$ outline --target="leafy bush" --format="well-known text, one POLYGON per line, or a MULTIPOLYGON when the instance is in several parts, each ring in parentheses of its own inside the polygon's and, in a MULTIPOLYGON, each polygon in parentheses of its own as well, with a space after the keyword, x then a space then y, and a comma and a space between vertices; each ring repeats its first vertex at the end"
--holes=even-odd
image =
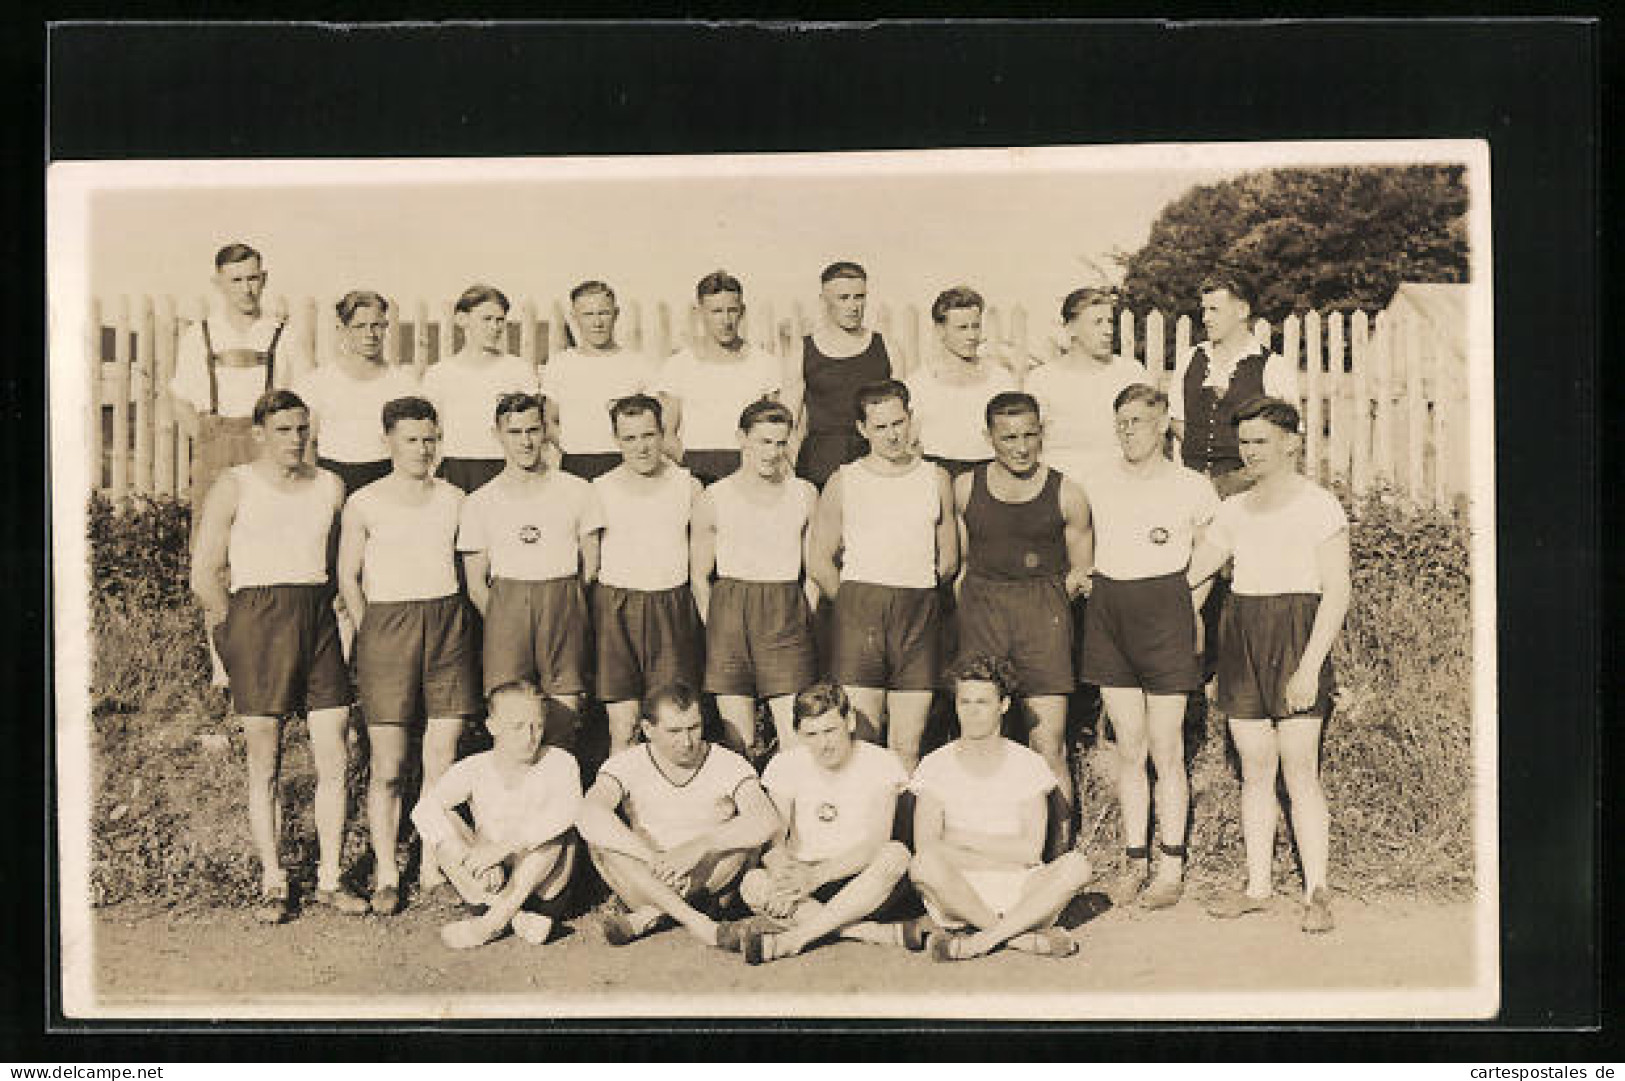
POLYGON ((112 605, 148 609, 174 609, 189 604, 189 548, 191 505, 172 497, 133 496, 115 502, 97 492, 89 501, 88 522, 93 589, 93 607, 112 605))

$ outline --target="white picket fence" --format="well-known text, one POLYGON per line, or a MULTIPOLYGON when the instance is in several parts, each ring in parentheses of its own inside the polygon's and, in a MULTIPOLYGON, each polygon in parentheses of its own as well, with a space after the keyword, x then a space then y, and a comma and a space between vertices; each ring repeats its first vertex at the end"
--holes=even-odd
MULTIPOLYGON (((1320 481, 1340 480, 1361 493, 1381 483, 1420 505, 1446 505, 1464 498, 1468 490, 1466 346, 1417 315, 1306 312, 1292 315, 1278 329, 1260 319, 1254 331, 1297 368, 1306 430, 1305 462, 1320 481)), ((87 324, 90 389, 87 417, 95 488, 115 498, 132 493, 184 496, 189 493, 191 441, 178 431, 167 390, 180 332, 207 310, 203 299, 178 304, 172 296, 120 296, 115 302, 91 301, 87 324)), ((424 368, 461 345, 450 303, 393 302, 385 356, 390 363, 424 368)), ((631 349, 664 358, 704 331, 693 304, 624 302, 618 337, 631 349)), ((1166 388, 1176 358, 1192 345, 1193 325, 1186 315, 1171 321, 1161 312, 1123 312, 1119 324, 1120 351, 1141 356, 1160 385, 1166 388)), ((509 324, 510 349, 539 366, 570 341, 564 301, 516 303, 509 324)), ((1054 359, 1062 348, 1057 328, 1033 330, 1025 308, 991 306, 984 315, 984 330, 993 350, 1037 365, 1054 359)), ((308 297, 291 305, 279 296, 269 309, 288 318, 289 357, 321 359, 335 355, 337 326, 329 308, 308 297)), ((753 344, 789 358, 812 326, 809 312, 798 303, 753 305, 743 332, 753 344)), ((874 305, 874 323, 906 371, 914 367, 935 337, 928 310, 874 305)), ((277 379, 284 386, 298 376, 295 365, 282 364, 277 379)))

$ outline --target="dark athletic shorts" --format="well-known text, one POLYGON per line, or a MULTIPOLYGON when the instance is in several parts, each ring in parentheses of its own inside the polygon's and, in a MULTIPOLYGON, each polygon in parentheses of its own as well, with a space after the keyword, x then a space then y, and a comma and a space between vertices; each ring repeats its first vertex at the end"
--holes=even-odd
POLYGON ((801 445, 796 464, 796 473, 821 489, 830 477, 841 465, 856 461, 868 453, 868 442, 849 427, 831 432, 810 431, 801 445))
MULTIPOLYGON (((1301 659, 1309 639, 1320 600, 1319 594, 1243 595, 1232 593, 1226 602, 1221 619, 1218 665, 1218 707, 1230 718, 1276 720, 1301 715, 1286 709, 1285 688, 1301 659)), ((1329 713, 1334 685, 1333 669, 1329 657, 1320 670, 1317 700, 1309 713, 1324 717, 1329 713)))
POLYGON ((594 587, 592 601, 597 647, 597 697, 606 703, 640 698, 657 685, 680 680, 694 687, 700 680, 704 633, 688 584, 661 591, 629 590, 599 582, 594 587))
MULTIPOLYGON (((886 923, 908 918, 919 906, 912 896, 912 886, 906 873, 897 882, 891 892, 878 908, 863 918, 867 921, 886 923)), ((826 883, 810 893, 811 899, 826 905, 857 876, 853 875, 842 879, 826 883)))
POLYGON ((574 695, 587 693, 590 658, 590 626, 586 596, 578 577, 573 576, 542 581, 493 579, 484 624, 483 647, 483 683, 486 695, 495 688, 517 680, 533 681, 547 695, 574 695))
POLYGON ((359 694, 368 724, 402 724, 433 718, 466 716, 478 712, 481 706, 475 615, 461 593, 440 598, 368 604, 356 639, 354 653, 359 694))
POLYGON ((736 449, 692 449, 685 452, 682 464, 704 485, 709 485, 737 471, 741 462, 741 452, 736 449))
POLYGON ((953 479, 973 470, 977 467, 988 463, 990 459, 986 458, 970 460, 943 457, 927 454, 925 459, 942 467, 949 475, 953 479))
POLYGON ((505 459, 454 458, 449 457, 442 460, 435 475, 459 488, 465 493, 470 493, 487 483, 505 468, 505 459))
POLYGON ((929 691, 937 688, 940 675, 939 628, 940 596, 937 588, 897 588, 854 581, 841 584, 835 600, 834 650, 831 666, 832 678, 843 685, 901 691, 929 691))
POLYGON ((389 459, 372 462, 349 463, 319 457, 316 462, 318 466, 338 475, 343 483, 346 498, 357 490, 386 476, 391 472, 392 464, 389 459))
POLYGON ((967 575, 962 583, 958 603, 959 657, 979 653, 1008 658, 1017 671, 1021 696, 1068 695, 1073 687, 1071 610, 1062 579, 1040 578, 1006 581, 967 575))
POLYGON ((618 452, 596 452, 579 454, 567 453, 562 456, 560 467, 562 471, 589 481, 610 471, 622 463, 624 457, 618 452))
POLYGON ((270 716, 348 706, 354 701, 341 649, 330 585, 275 585, 240 589, 230 595, 226 619, 213 630, 213 641, 229 676, 233 707, 240 716, 270 716))
POLYGON ((1080 679, 1101 687, 1133 687, 1158 696, 1185 694, 1202 688, 1202 679, 1196 651, 1195 616, 1191 593, 1183 571, 1147 579, 1116 580, 1095 573, 1092 593, 1086 610, 1080 679))
POLYGON ((755 582, 721 578, 713 586, 706 630, 706 661, 704 690, 712 694, 772 697, 798 693, 816 679, 817 667, 810 608, 800 582, 755 582))

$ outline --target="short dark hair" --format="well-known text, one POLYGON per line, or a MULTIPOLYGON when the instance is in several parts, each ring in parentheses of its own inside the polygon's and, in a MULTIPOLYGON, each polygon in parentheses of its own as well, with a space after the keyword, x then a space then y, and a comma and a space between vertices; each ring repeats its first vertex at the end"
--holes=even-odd
POLYGON ((658 398, 642 393, 637 393, 616 399, 611 402, 608 409, 613 433, 618 430, 618 422, 621 418, 652 413, 658 425, 663 424, 663 408, 658 398))
POLYGON ((1061 307, 1061 319, 1063 323, 1069 322, 1084 308, 1097 305, 1106 305, 1115 309, 1119 299, 1117 292, 1109 287, 1094 286, 1075 289, 1064 298, 1061 307))
POLYGON ((696 287, 696 300, 703 301, 707 296, 730 292, 739 295, 742 301, 744 294, 742 284, 725 270, 719 269, 701 278, 696 287))
POLYGON ((668 706, 685 713, 697 706, 699 702, 699 696, 692 686, 680 679, 655 686, 644 698, 641 705, 641 715, 643 720, 654 723, 660 708, 668 706))
POLYGON ((570 290, 569 298, 572 304, 584 296, 597 295, 606 295, 613 304, 616 300, 616 295, 613 289, 605 282, 598 280, 589 280, 580 283, 570 290))
POLYGON ((820 276, 820 283, 824 284, 837 279, 854 279, 867 281, 867 273, 860 264, 850 261, 836 261, 825 267, 820 276))
POLYGON ((497 304, 506 315, 512 308, 507 296, 496 287, 484 284, 475 284, 465 290, 454 304, 454 312, 459 313, 467 313, 484 303, 491 302, 497 304))
POLYGON ((794 416, 787 406, 776 400, 764 397, 750 403, 742 410, 739 420, 739 431, 749 433, 756 425, 766 423, 780 423, 794 427, 794 416))
POLYGON ((1146 383, 1136 382, 1124 387, 1116 396, 1113 403, 1114 412, 1131 403, 1140 403, 1153 407, 1169 408, 1169 398, 1165 393, 1146 383))
POLYGON ((496 402, 494 414, 494 423, 499 425, 504 417, 510 414, 521 413, 534 409, 540 413, 545 423, 545 396, 526 392, 510 392, 500 395, 496 402))
POLYGON ((1256 305, 1256 291, 1252 283, 1242 274, 1234 270, 1222 269, 1211 273, 1203 279, 1199 287, 1199 295, 1220 291, 1226 291, 1233 297, 1247 304, 1250 310, 1256 305))
POLYGON ((907 410, 911 410, 911 394, 906 384, 896 379, 885 379, 862 384, 854 393, 854 418, 860 422, 866 420, 866 412, 869 407, 894 399, 899 400, 907 410))
POLYGON ((214 264, 217 271, 225 266, 246 261, 251 259, 263 265, 263 258, 257 250, 246 244, 238 242, 233 242, 225 245, 218 250, 214 257, 214 264))
POLYGON ((939 324, 944 322, 947 312, 951 310, 972 308, 985 311, 985 303, 983 297, 973 289, 967 286, 955 286, 941 292, 932 303, 930 311, 932 320, 939 324))
POLYGON ((499 698, 523 697, 540 705, 542 696, 539 687, 530 680, 519 679, 506 682, 492 689, 487 696, 488 714, 494 711, 499 698))
POLYGON ((988 401, 984 411, 986 425, 988 429, 992 429, 995 417, 1030 415, 1041 420, 1041 413, 1038 401, 1030 394, 1018 391, 1005 391, 994 395, 988 401))
POLYGON ((969 681, 994 683, 997 687, 1001 697, 1014 698, 1020 685, 1015 670, 1009 659, 982 653, 972 653, 962 657, 953 665, 948 674, 948 684, 951 690, 957 690, 958 684, 969 681))
POLYGON ((835 710, 848 719, 854 715, 848 695, 840 685, 831 681, 820 681, 813 684, 796 694, 793 704, 793 727, 799 729, 803 720, 823 715, 831 710, 835 710))
POLYGON ((1231 424, 1236 427, 1247 420, 1264 419, 1287 434, 1301 434, 1301 414, 1295 405, 1279 398, 1264 396, 1258 396, 1246 400, 1237 407, 1231 424))
POLYGON ((307 404, 293 391, 282 388, 273 388, 262 393, 254 403, 251 423, 256 426, 262 426, 268 418, 276 413, 293 409, 303 409, 309 412, 307 404))
POLYGON ((433 404, 427 399, 420 396, 406 396, 388 401, 382 406, 381 415, 383 430, 387 433, 392 431, 401 420, 426 420, 439 424, 438 414, 433 404))
POLYGON ((352 290, 344 295, 334 306, 338 318, 347 327, 357 311, 363 308, 374 308, 386 315, 390 309, 389 301, 379 293, 367 290, 352 290))

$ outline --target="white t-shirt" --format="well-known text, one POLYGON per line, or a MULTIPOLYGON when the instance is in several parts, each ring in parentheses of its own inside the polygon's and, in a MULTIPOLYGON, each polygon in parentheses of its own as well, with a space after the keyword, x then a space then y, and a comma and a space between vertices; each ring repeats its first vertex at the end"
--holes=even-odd
POLYGON ((897 475, 882 474, 868 468, 862 460, 840 467, 843 557, 840 580, 902 588, 933 588, 937 583, 936 528, 942 517, 943 503, 938 482, 939 467, 922 459, 908 472, 897 475))
POLYGON ((746 494, 747 484, 737 472, 713 484, 707 491, 713 507, 716 532, 715 558, 718 577, 757 582, 796 581, 801 577, 805 536, 818 495, 816 487, 800 477, 788 477, 774 494, 778 500, 765 506, 754 501, 746 494))
POLYGON ((599 773, 611 777, 622 787, 623 804, 630 826, 658 849, 665 852, 707 832, 739 815, 736 797, 739 787, 758 778, 746 759, 716 744, 707 744, 705 760, 692 778, 679 785, 668 778, 656 761, 651 747, 646 742, 616 754, 601 766, 599 773))
POLYGON ((648 357, 626 350, 606 355, 587 355, 573 348, 549 357, 541 369, 540 383, 542 392, 558 404, 560 420, 560 444, 563 451, 573 454, 613 453, 618 450, 607 409, 614 400, 647 390, 657 368, 648 357))
POLYGON ((599 505, 603 527, 599 580, 610 586, 651 592, 671 589, 690 581, 689 530, 696 487, 692 473, 667 461, 655 482, 639 475, 623 464, 591 481, 599 505))
POLYGON ((1044 430, 1044 455, 1046 462, 1086 486, 1089 472, 1119 459, 1121 451, 1116 436, 1113 404, 1117 395, 1130 384, 1153 382, 1144 367, 1134 359, 1117 356, 1104 365, 1087 358, 1077 365, 1058 361, 1039 366, 1027 374, 1024 389, 1039 402, 1044 430))
POLYGON ((578 763, 570 753, 558 747, 544 746, 537 761, 527 768, 517 782, 510 782, 497 769, 495 751, 478 752, 451 765, 422 797, 410 816, 430 850, 439 843, 456 839, 453 825, 446 819, 447 809, 467 803, 472 811, 477 838, 522 848, 535 848, 556 838, 572 827, 583 799, 578 763))
POLYGON ((386 402, 420 392, 414 369, 409 366, 380 365, 377 377, 365 380, 352 377, 335 362, 303 372, 292 388, 310 408, 313 428, 316 432, 319 456, 328 460, 348 464, 379 462, 390 457, 383 433, 382 410, 386 402))
MULTIPOLYGON (((1298 405, 1298 382, 1296 369, 1280 354, 1271 353, 1265 363, 1263 374, 1263 387, 1265 394, 1282 399, 1294 405, 1298 405)), ((1193 346, 1178 359, 1168 389, 1170 418, 1177 420, 1185 420, 1184 381, 1185 372, 1194 357, 1197 346, 1193 346)), ((1241 360, 1260 351, 1263 347, 1257 344, 1232 364, 1222 368, 1215 359, 1212 342, 1202 343, 1209 357, 1209 370, 1205 385, 1214 388, 1221 396, 1228 387, 1241 360)))
POLYGON ((1245 595, 1316 594, 1324 591, 1315 554, 1319 544, 1348 528, 1347 517, 1338 501, 1326 490, 1305 479, 1294 496, 1282 506, 1265 511, 1256 510, 1253 490, 1224 499, 1209 530, 1209 539, 1216 547, 1234 554, 1234 574, 1231 587, 1234 593, 1245 595))
POLYGON ((747 344, 734 362, 703 361, 687 348, 669 357, 660 367, 651 388, 680 400, 682 417, 680 434, 686 450, 736 450, 740 413, 752 402, 779 391, 783 382, 778 357, 747 344))
POLYGON ((387 476, 354 492, 348 501, 367 530, 362 569, 362 588, 368 603, 442 598, 459 592, 455 568, 455 544, 460 510, 464 495, 460 489, 443 480, 435 479, 428 503, 414 506, 398 503, 384 495, 383 486, 391 481, 387 476))
POLYGON ((1015 377, 1002 364, 982 362, 983 379, 967 384, 951 383, 936 376, 928 366, 923 366, 907 378, 916 432, 926 453, 937 457, 971 461, 986 460, 992 458, 992 449, 986 437, 987 426, 985 412, 988 401, 996 394, 1017 389, 1015 377))
MULTIPOLYGON (((210 314, 207 318, 210 341, 217 355, 232 350, 247 350, 263 353, 276 335, 275 367, 284 373, 300 368, 295 362, 296 349, 291 332, 285 327, 280 336, 276 336, 278 321, 265 312, 257 320, 240 330, 222 315, 210 314)), ((209 413, 210 403, 206 351, 200 324, 192 324, 180 335, 177 347, 176 366, 169 388, 178 399, 189 403, 200 413, 209 413)), ((238 366, 216 363, 216 382, 220 417, 249 417, 257 400, 266 388, 267 371, 264 364, 238 366)))
POLYGON ((244 588, 288 584, 322 584, 328 581, 328 552, 333 522, 344 499, 343 483, 336 474, 318 468, 315 477, 292 491, 281 490, 262 478, 258 469, 248 463, 232 468, 238 495, 236 510, 229 532, 228 553, 230 588, 234 591, 244 588))
POLYGON ((534 367, 522 358, 507 353, 488 361, 469 362, 467 353, 459 353, 428 367, 423 377, 422 394, 433 402, 439 415, 441 431, 441 455, 446 458, 481 459, 503 459, 504 453, 495 433, 495 410, 498 399, 504 394, 514 392, 539 393, 539 381, 534 367))
POLYGON ((542 581, 574 576, 580 570, 580 538, 603 527, 602 515, 592 485, 580 478, 552 470, 538 483, 522 486, 512 485, 503 473, 467 496, 462 505, 457 545, 459 551, 488 553, 491 577, 525 581, 542 581))
POLYGON ((1157 470, 1149 476, 1135 475, 1120 456, 1114 464, 1096 470, 1087 490, 1095 532, 1095 567, 1102 575, 1117 580, 1144 579, 1182 572, 1188 565, 1196 532, 1211 522, 1219 506, 1218 496, 1208 477, 1175 463, 1157 457, 1157 470))
POLYGON ((1033 797, 1043 795, 1056 786, 1056 779, 1042 757, 1025 747, 1000 737, 1004 755, 995 772, 985 777, 967 771, 961 763, 958 741, 945 745, 920 760, 909 786, 917 794, 930 794, 943 805, 947 830, 973 831, 1001 836, 1014 836, 1020 834, 1022 809, 1033 797))
POLYGON ((816 862, 836 856, 872 834, 876 826, 874 816, 880 812, 890 817, 895 805, 884 797, 896 795, 909 781, 895 754, 886 749, 861 740, 854 742, 851 755, 837 771, 822 767, 807 747, 794 747, 775 756, 763 773, 763 783, 777 804, 792 803, 793 809, 788 848, 795 859, 805 862, 816 862))

